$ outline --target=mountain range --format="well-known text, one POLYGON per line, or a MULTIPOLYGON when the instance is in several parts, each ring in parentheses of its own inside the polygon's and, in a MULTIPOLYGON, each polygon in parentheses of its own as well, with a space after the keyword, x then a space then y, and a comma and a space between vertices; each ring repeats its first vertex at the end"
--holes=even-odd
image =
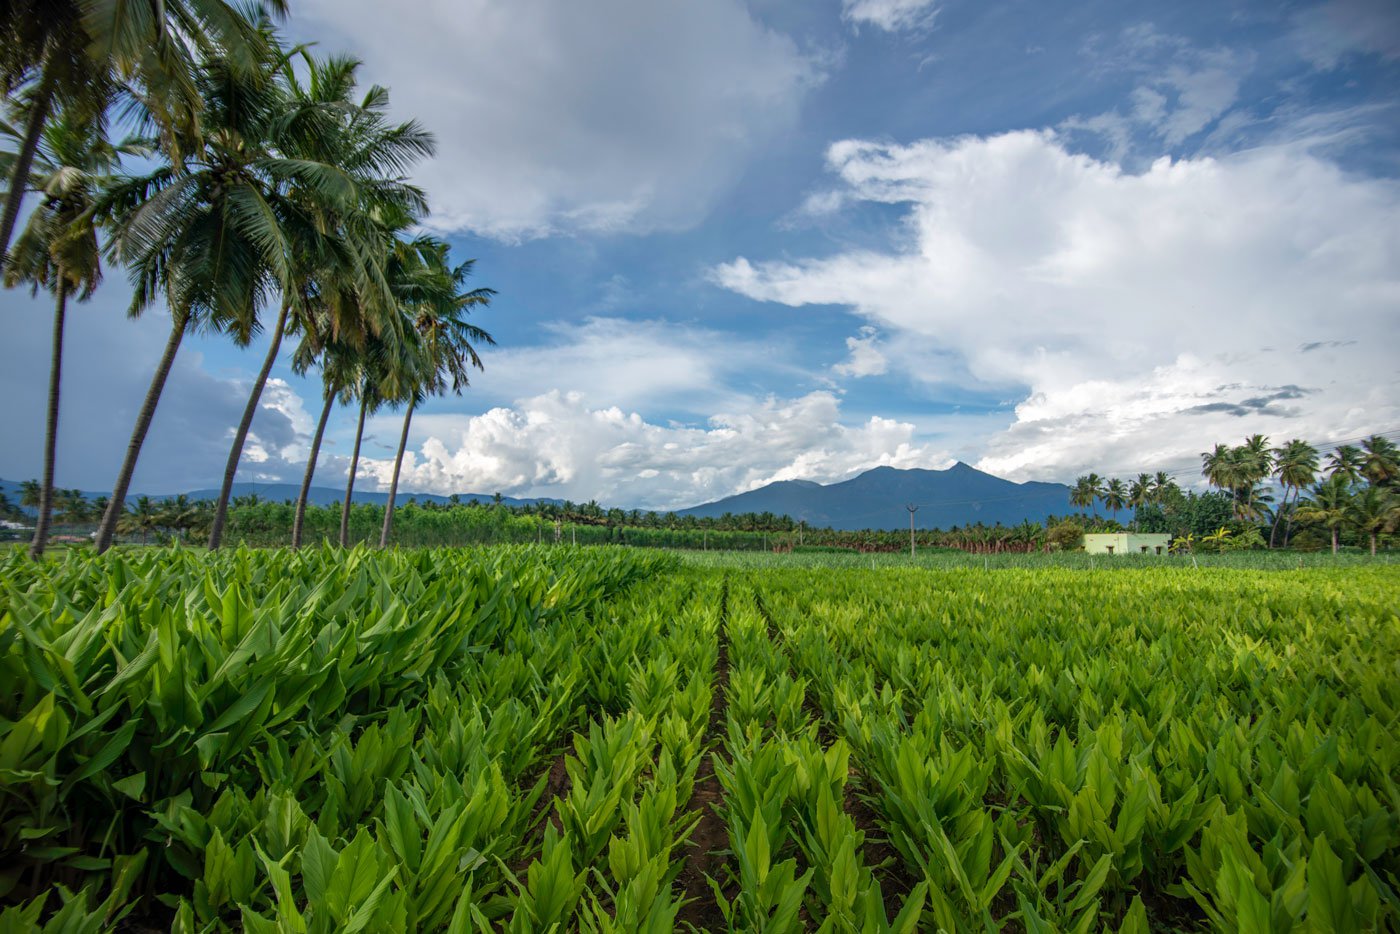
MULTIPOLYGON (((804 480, 778 481, 750 491, 678 511, 681 516, 719 517, 727 513, 770 513, 790 516, 811 526, 844 530, 905 528, 910 523, 906 505, 918 505, 914 518, 917 528, 948 528, 976 523, 1013 525, 1025 520, 1041 522, 1048 516, 1072 513, 1068 485, 1040 482, 1017 483, 990 475, 961 462, 943 470, 873 468, 849 480, 826 485, 804 480)), ((300 488, 294 484, 235 483, 234 497, 255 494, 266 501, 294 500, 300 488)), ((342 501, 343 489, 312 487, 309 498, 313 504, 326 505, 342 501)), ((409 501, 447 503, 449 497, 433 494, 399 492, 398 503, 409 501)), ((375 491, 355 491, 356 503, 384 504, 388 494, 375 491)), ((524 499, 502 496, 502 503, 512 506, 563 502, 557 499, 524 499)), ((0 491, 18 502, 19 483, 0 479, 0 491)), ((185 494, 196 500, 217 498, 217 489, 196 489, 185 494)), ((459 494, 460 501, 492 502, 492 494, 459 494)), ((172 498, 174 493, 150 496, 157 501, 172 498)), ((100 494, 84 493, 90 500, 100 494)))
POLYGON ((684 514, 715 518, 726 513, 768 512, 785 514, 811 525, 844 530, 905 528, 910 523, 906 505, 918 506, 914 519, 916 527, 946 529, 975 523, 1013 525, 1028 519, 1039 523, 1050 515, 1066 515, 1073 511, 1069 502, 1070 488, 1063 484, 1036 482, 1017 483, 999 478, 960 462, 945 470, 874 468, 846 481, 825 485, 803 480, 781 481, 747 492, 680 511, 684 514))

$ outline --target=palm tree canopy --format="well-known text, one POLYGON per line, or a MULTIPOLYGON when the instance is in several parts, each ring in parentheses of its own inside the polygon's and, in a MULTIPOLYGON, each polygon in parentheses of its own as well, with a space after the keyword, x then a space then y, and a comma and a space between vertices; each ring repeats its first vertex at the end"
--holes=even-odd
POLYGON ((1315 481, 1319 462, 1319 455, 1317 449, 1302 439, 1292 439, 1274 451, 1279 480, 1285 487, 1300 489, 1309 486, 1315 481))
POLYGON ((1202 474, 1210 485, 1222 489, 1234 488, 1236 471, 1232 448, 1227 444, 1217 443, 1211 452, 1201 453, 1202 465, 1202 474))
POLYGON ((1127 488, 1122 480, 1118 478, 1114 478, 1107 481, 1105 485, 1103 498, 1106 506, 1109 510, 1115 512, 1127 506, 1128 493, 1127 488))
MULTIPOLYGON (((57 292, 60 285, 83 301, 90 296, 101 278, 101 253, 93 213, 103 187, 116 171, 121 155, 142 152, 137 144, 112 145, 106 138, 102 122, 65 109, 45 127, 31 172, 32 187, 42 193, 42 201, 35 207, 13 247, 5 272, 5 284, 11 286, 23 281, 57 292)), ((0 158, 0 168, 8 173, 14 154, 5 154, 7 158, 0 158)), ((14 129, 0 124, 0 134, 14 137, 14 129)))
POLYGON ((1381 435, 1374 435, 1362 442, 1362 457, 1360 467, 1361 474, 1373 485, 1380 486, 1394 484, 1400 477, 1400 448, 1387 438, 1381 435))
POLYGON ((1360 530, 1368 534, 1378 534, 1393 526, 1396 512, 1400 507, 1395 496, 1375 485, 1364 488, 1353 495, 1347 505, 1347 518, 1360 530))
POLYGON ((47 76, 58 99, 70 107, 81 103, 91 116, 99 100, 116 85, 123 85, 146 106, 147 116, 161 128, 168 142, 199 130, 200 98, 192 77, 201 61, 222 57, 235 69, 251 71, 266 54, 268 33, 257 24, 287 15, 288 0, 263 0, 257 3, 231 3, 226 0, 10 0, 0 7, 0 76, 7 93, 47 76))
POLYGON ((1344 474, 1334 473, 1327 478, 1315 484, 1308 499, 1303 501, 1297 512, 1298 519, 1307 522, 1318 522, 1330 527, 1340 526, 1347 520, 1351 506, 1352 495, 1349 481, 1344 474))
POLYGON ((1344 445, 1339 447, 1328 457, 1327 466, 1330 475, 1335 476, 1340 475, 1353 482, 1359 481, 1361 476, 1362 454, 1360 449, 1351 445, 1344 445))

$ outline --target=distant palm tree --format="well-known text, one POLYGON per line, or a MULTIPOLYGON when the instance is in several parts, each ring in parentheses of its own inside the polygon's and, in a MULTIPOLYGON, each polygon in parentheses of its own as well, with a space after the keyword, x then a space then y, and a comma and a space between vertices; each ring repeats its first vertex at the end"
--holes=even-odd
POLYGON ((1149 505, 1153 503, 1153 481, 1151 475, 1146 473, 1141 473, 1129 484, 1128 504, 1136 509, 1149 505))
POLYGON ((1241 458, 1248 476, 1259 478, 1270 476, 1273 465, 1273 452, 1269 445, 1269 439, 1261 434, 1256 434, 1249 437, 1241 447, 1241 458))
POLYGON ((1242 463, 1241 450, 1222 443, 1217 443, 1210 453, 1202 453, 1202 472, 1209 484, 1229 494, 1232 501, 1234 514, 1238 517, 1240 513, 1240 499, 1239 491, 1246 473, 1242 463))
POLYGON ((1259 503, 1272 501, 1262 483, 1273 475, 1274 465, 1273 451, 1269 446, 1269 439, 1260 433, 1249 437, 1236 451, 1235 457, 1238 465, 1238 477, 1237 498, 1240 504, 1240 516, 1247 518, 1258 518, 1261 514, 1259 503))
POLYGON ((392 527, 395 496, 411 420, 415 407, 428 395, 438 395, 450 391, 458 394, 467 387, 469 368, 483 369, 475 344, 495 344, 489 333, 465 320, 472 308, 488 304, 495 291, 489 288, 463 289, 475 262, 469 260, 455 267, 449 266, 447 243, 425 239, 414 247, 404 278, 405 310, 411 312, 418 341, 413 351, 415 373, 410 378, 404 422, 399 443, 381 533, 380 548, 387 546, 392 527))
POLYGON ((160 518, 159 509, 156 503, 146 496, 139 496, 134 502, 129 510, 123 513, 122 522, 122 530, 128 534, 140 532, 142 544, 147 544, 150 533, 160 527, 160 518))
POLYGON ((291 544, 292 549, 299 548, 302 543, 305 517, 311 486, 330 414, 336 405, 348 403, 354 396, 352 387, 359 362, 357 355, 360 351, 352 343, 341 341, 328 341, 329 331, 313 330, 302 343, 293 358, 293 371, 302 373, 319 364, 322 380, 323 407, 315 430, 295 508, 291 544))
POLYGON ((1357 530, 1367 535, 1369 539, 1369 549, 1372 556, 1376 555, 1379 535, 1395 528, 1400 507, 1400 503, 1393 494, 1376 485, 1368 485, 1352 496, 1348 509, 1348 518, 1357 530))
POLYGON ((76 489, 55 490, 55 503, 66 525, 77 525, 87 522, 91 516, 90 505, 82 492, 76 489))
POLYGON ((1315 447, 1301 439, 1292 439, 1274 451, 1278 479, 1283 489, 1283 498, 1271 529, 1270 548, 1274 546, 1274 537, 1278 527, 1278 517, 1288 515, 1284 526, 1283 546, 1287 547, 1293 518, 1289 501, 1291 491, 1295 507, 1302 490, 1314 484, 1318 470, 1319 454, 1315 447))
POLYGON ((1116 524, 1116 513, 1127 505, 1128 491, 1123 481, 1118 478, 1112 478, 1105 483, 1103 496, 1105 504, 1112 514, 1113 518, 1116 524))
POLYGON ((1303 501, 1295 513, 1300 521, 1319 523, 1330 530, 1332 553, 1337 553, 1339 549, 1339 530, 1350 521, 1352 513, 1350 482, 1345 473, 1334 472, 1313 487, 1310 499, 1303 501))
POLYGON ((1360 468, 1361 475, 1373 486, 1393 486, 1400 477, 1400 450, 1393 442, 1381 435, 1374 435, 1362 442, 1363 459, 1360 468))
POLYGON ((1093 505, 1097 492, 1091 480, 1091 475, 1084 475, 1077 478, 1075 483, 1070 492, 1070 504, 1075 507, 1088 508, 1093 505))
POLYGON ((156 518, 160 526, 173 531, 183 539, 190 530, 199 524, 203 510, 199 503, 190 500, 186 494, 180 494, 161 503, 156 518))
POLYGON ((27 480, 20 483, 21 506, 36 508, 40 504, 42 493, 42 484, 37 480, 27 480))
POLYGON ((101 279, 101 256, 93 212, 99 188, 116 168, 121 151, 108 143, 100 120, 82 119, 66 109, 49 123, 33 157, 31 183, 42 195, 42 201, 31 213, 3 272, 6 286, 29 282, 36 293, 41 287, 55 295, 55 301, 45 435, 44 462, 37 522, 30 548, 31 557, 40 558, 46 546, 53 506, 53 488, 66 312, 69 296, 86 302, 101 279))
POLYGON ((1359 482, 1362 476, 1363 453, 1359 448, 1349 445, 1339 446, 1328 458, 1327 467, 1330 476, 1340 475, 1346 478, 1348 482, 1359 482))

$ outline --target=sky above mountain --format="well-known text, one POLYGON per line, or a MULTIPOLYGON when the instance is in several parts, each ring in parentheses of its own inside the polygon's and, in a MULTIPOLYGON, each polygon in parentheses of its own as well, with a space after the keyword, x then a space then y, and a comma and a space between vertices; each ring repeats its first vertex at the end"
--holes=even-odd
MULTIPOLYGON (((1201 450, 1254 432, 1326 442, 1400 427, 1400 6, 1391 1, 1130 3, 939 0, 599 0, 451 0, 386 5, 368 0, 295 0, 286 35, 363 58, 365 79, 389 86, 397 115, 418 118, 438 135, 439 155, 416 174, 435 206, 430 223, 499 295, 476 319, 499 340, 463 397, 433 400, 414 417, 402 489, 569 498, 659 508, 691 505, 787 478, 835 482, 877 465, 942 468, 959 459, 1015 481, 1194 467, 1201 450)), ((129 322, 124 273, 114 268, 93 300, 70 310, 57 483, 96 490, 110 485, 169 322, 158 310, 129 322)), ((136 474, 134 491, 212 486, 266 343, 243 350, 206 336, 182 349, 136 474)), ((0 477, 38 475, 51 311, 47 299, 12 290, 0 296, 4 325, 0 477)), ((319 402, 319 383, 293 375, 285 358, 274 370, 238 480, 299 479, 319 402)), ((370 419, 363 483, 387 485, 401 416, 388 411, 370 419)), ((317 485, 343 482, 354 428, 353 411, 333 418, 317 485)))

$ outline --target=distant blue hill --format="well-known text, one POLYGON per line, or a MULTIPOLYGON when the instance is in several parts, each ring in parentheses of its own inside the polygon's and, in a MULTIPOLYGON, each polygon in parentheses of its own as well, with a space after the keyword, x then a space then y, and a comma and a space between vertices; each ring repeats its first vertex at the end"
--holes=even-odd
MULTIPOLYGON (((300 488, 298 484, 234 483, 232 496, 237 497, 255 494, 263 500, 277 502, 296 499, 300 488)), ((313 486, 308 493, 308 501, 316 505, 326 505, 343 502, 344 488, 339 489, 313 486)), ((422 503, 432 502, 442 504, 449 502, 449 497, 440 495, 417 493, 400 490, 396 498, 396 504, 405 504, 410 498, 422 503)), ((355 503, 384 504, 388 497, 387 492, 356 490, 353 497, 355 503)), ((14 502, 18 503, 20 495, 20 482, 0 479, 0 490, 14 502)), ((522 499, 504 496, 501 503, 512 506, 531 505, 540 502, 558 504, 561 500, 543 498, 537 499, 522 499)), ((215 488, 186 491, 185 495, 194 500, 212 500, 217 498, 219 491, 215 488)), ((491 503, 494 498, 493 494, 458 494, 461 502, 473 501, 491 503)), ((161 501, 176 497, 175 493, 149 494, 134 492, 127 497, 128 503, 141 495, 148 495, 152 500, 161 501)), ((84 491, 84 496, 89 499, 110 495, 110 491, 96 492, 84 491)))
POLYGON ((718 517, 726 513, 783 513, 810 525, 844 530, 908 528, 909 520, 906 504, 919 505, 914 521, 918 528, 948 528, 978 523, 1014 525, 1026 520, 1041 522, 1049 515, 1065 515, 1078 511, 1069 504, 1070 487, 1061 484, 1038 482, 1016 483, 990 475, 961 462, 945 470, 875 468, 845 482, 823 485, 807 481, 779 481, 751 491, 679 511, 683 515, 718 517))

